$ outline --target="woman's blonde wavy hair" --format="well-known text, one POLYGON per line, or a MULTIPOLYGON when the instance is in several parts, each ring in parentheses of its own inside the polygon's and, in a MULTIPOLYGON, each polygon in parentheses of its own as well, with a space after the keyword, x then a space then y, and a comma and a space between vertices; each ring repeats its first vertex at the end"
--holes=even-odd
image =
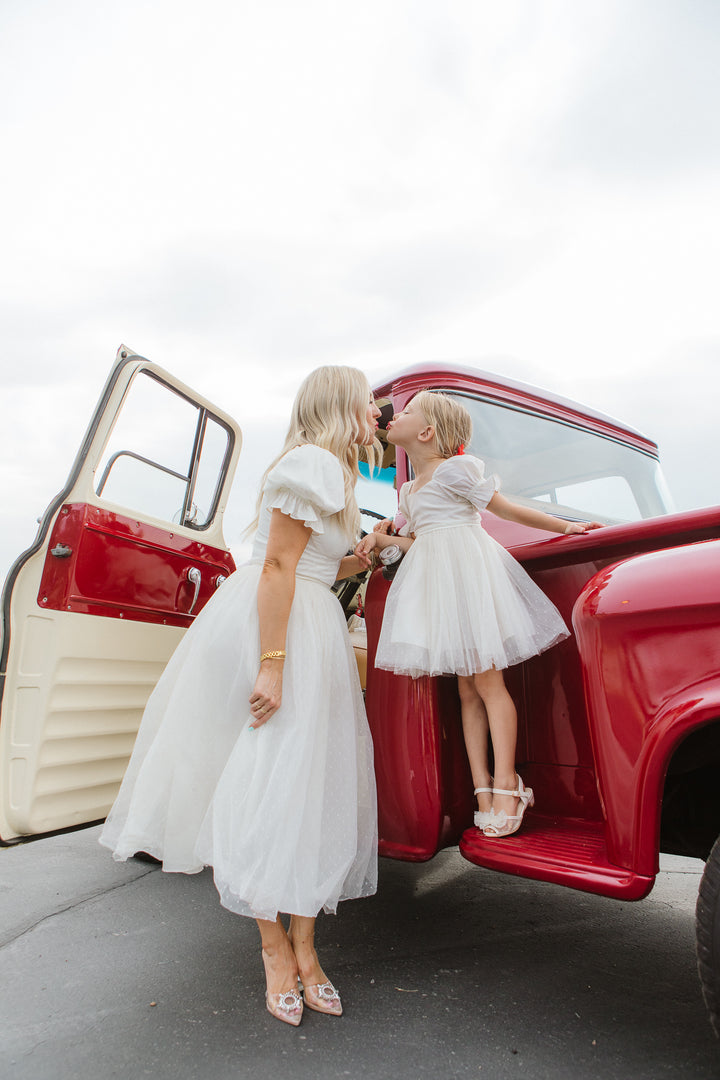
POLYGON ((369 462, 371 469, 379 466, 383 448, 374 437, 371 444, 360 447, 355 440, 372 433, 366 422, 366 411, 372 392, 365 375, 357 369, 343 366, 323 366, 312 371, 301 384, 293 404, 290 423, 282 450, 268 467, 262 477, 255 518, 246 531, 251 534, 257 528, 265 483, 270 472, 286 453, 298 446, 309 444, 328 450, 338 459, 343 469, 345 489, 345 507, 334 516, 351 542, 358 538, 361 530, 360 515, 355 495, 355 487, 359 474, 360 455, 369 462))
POLYGON ((458 400, 440 392, 424 390, 418 393, 412 400, 420 408, 429 425, 434 428, 437 451, 440 456, 447 458, 454 456, 461 446, 465 447, 470 443, 472 436, 472 420, 467 408, 458 400))

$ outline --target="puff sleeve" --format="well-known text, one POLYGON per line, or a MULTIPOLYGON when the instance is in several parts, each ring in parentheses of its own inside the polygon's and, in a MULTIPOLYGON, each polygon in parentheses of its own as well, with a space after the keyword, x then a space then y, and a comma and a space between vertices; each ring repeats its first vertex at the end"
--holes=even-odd
POLYGON ((398 502, 398 514, 405 520, 401 527, 396 527, 396 534, 405 537, 409 536, 413 531, 411 524, 411 514, 407 499, 407 495, 412 485, 412 481, 406 481, 402 486, 400 490, 398 502))
POLYGON ((322 519, 341 511, 345 504, 344 474, 339 461, 331 452, 310 444, 294 448, 282 457, 268 475, 264 491, 265 505, 268 510, 277 509, 295 519, 300 520, 316 534, 324 531, 322 519))
POLYGON ((435 471, 434 478, 445 491, 469 502, 478 510, 484 509, 500 486, 498 478, 493 475, 486 477, 484 463, 479 459, 471 455, 458 455, 444 461, 435 471))

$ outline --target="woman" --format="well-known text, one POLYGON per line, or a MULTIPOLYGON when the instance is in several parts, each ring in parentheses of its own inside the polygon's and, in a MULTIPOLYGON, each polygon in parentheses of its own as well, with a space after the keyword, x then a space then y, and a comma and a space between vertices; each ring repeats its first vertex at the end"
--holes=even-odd
POLYGON ((122 861, 141 849, 162 860, 165 871, 193 873, 210 864, 223 906, 258 920, 267 984, 267 1008, 275 1017, 296 1026, 304 1006, 336 1016, 343 1012, 339 996, 320 966, 313 943, 317 911, 335 912, 338 901, 373 894, 377 875, 376 805, 371 743, 356 667, 342 610, 328 586, 367 565, 356 556, 343 556, 359 536, 359 513, 354 495, 360 445, 372 455, 378 414, 366 377, 351 367, 324 367, 309 374, 297 394, 283 451, 264 475, 251 561, 234 572, 201 612, 175 652, 149 700, 126 776, 100 839, 122 861), (279 913, 292 915, 286 932, 279 913))

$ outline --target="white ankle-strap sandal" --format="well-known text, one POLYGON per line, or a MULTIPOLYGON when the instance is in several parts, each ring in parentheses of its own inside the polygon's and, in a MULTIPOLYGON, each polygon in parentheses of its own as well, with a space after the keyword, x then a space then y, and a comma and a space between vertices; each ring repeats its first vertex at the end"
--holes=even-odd
POLYGON ((534 804, 534 794, 532 788, 525 788, 522 780, 516 773, 517 785, 515 790, 499 789, 494 789, 493 793, 496 794, 513 796, 519 799, 516 815, 508 815, 504 810, 492 814, 492 819, 483 829, 484 835, 491 838, 508 836, 516 832, 520 827, 526 808, 534 804))
MULTIPOLYGON (((488 811, 484 811, 476 810, 474 814, 474 822, 475 826, 482 830, 493 821, 493 813, 492 808, 488 811)), ((478 787, 474 789, 473 794, 476 795, 479 793, 493 793, 493 787, 478 787)), ((490 782, 492 783, 492 777, 490 782)))

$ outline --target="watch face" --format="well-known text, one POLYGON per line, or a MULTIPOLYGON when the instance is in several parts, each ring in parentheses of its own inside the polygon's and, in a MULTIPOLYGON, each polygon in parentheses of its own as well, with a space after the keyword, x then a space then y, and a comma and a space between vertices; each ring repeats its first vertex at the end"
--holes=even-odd
POLYGON ((398 545, 387 545, 379 554, 380 561, 385 565, 389 565, 397 561, 401 556, 401 551, 398 545))

